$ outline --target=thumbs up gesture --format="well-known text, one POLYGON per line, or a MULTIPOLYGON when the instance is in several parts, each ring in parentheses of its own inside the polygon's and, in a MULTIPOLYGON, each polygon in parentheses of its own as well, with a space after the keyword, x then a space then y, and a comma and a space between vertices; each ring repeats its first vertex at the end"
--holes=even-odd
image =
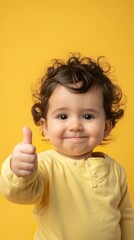
POLYGON ((34 146, 32 144, 32 134, 31 130, 27 127, 24 127, 23 130, 23 142, 18 144, 14 149, 12 154, 11 163, 11 169, 13 172, 13 173, 19 177, 23 177, 24 178, 33 174, 34 171, 37 164, 37 159, 36 150, 34 146))

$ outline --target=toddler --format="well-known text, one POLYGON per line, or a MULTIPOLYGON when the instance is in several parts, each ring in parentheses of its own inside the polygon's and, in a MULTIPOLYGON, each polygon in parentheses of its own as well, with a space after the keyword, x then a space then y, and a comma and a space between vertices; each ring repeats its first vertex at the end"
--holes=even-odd
POLYGON ((107 71, 100 65, 101 57, 96 61, 89 58, 83 58, 79 55, 74 54, 65 62, 56 59, 52 66, 48 68, 46 74, 41 80, 40 87, 38 91, 34 93, 34 104, 32 108, 32 113, 35 124, 41 127, 43 135, 50 141, 54 148, 37 154, 35 148, 32 144, 32 131, 27 127, 23 128, 23 133, 24 137, 23 142, 17 145, 14 149, 12 155, 7 158, 3 164, 0 182, 0 190, 8 200, 22 204, 35 204, 34 213, 36 217, 38 226, 33 240, 134 240, 134 212, 131 205, 127 186, 125 170, 114 160, 109 156, 101 152, 96 152, 95 148, 107 140, 111 131, 124 113, 122 101, 122 92, 120 88, 110 80, 109 76, 110 68, 109 64, 107 71))

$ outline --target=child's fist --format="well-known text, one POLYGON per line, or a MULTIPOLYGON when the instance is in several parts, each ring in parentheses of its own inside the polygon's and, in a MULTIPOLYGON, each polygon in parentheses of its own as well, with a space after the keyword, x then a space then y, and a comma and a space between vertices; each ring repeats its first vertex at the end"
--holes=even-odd
POLYGON ((16 175, 19 177, 23 177, 24 178, 33 174, 34 171, 37 164, 37 159, 36 150, 34 146, 32 144, 32 134, 31 130, 27 127, 24 127, 23 130, 23 142, 17 145, 14 149, 12 154, 11 163, 11 169, 14 173, 16 175))

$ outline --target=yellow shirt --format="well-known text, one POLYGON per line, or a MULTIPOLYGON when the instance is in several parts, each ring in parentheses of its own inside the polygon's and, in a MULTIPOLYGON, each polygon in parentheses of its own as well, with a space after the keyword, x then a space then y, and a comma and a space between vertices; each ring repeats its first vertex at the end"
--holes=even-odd
POLYGON ((35 204, 34 213, 36 217, 38 225, 38 228, 35 234, 34 240, 134 240, 134 213, 129 198, 126 180, 126 175, 124 170, 117 162, 106 155, 103 157, 92 157, 86 160, 83 159, 77 160, 66 157, 53 150, 49 150, 38 154, 38 167, 32 176, 25 178, 20 178, 13 174, 10 168, 10 157, 3 163, 2 170, 2 175, 0 181, 0 191, 11 201, 18 203, 35 204))

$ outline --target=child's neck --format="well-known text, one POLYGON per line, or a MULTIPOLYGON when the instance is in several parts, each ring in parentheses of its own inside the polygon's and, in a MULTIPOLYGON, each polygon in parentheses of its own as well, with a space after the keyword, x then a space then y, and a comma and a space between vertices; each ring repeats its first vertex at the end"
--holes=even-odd
POLYGON ((83 159, 87 160, 88 159, 92 157, 97 157, 104 158, 104 154, 100 152, 89 152, 85 154, 77 156, 75 156, 67 155, 57 150, 57 152, 58 152, 62 155, 70 158, 78 160, 83 159))

